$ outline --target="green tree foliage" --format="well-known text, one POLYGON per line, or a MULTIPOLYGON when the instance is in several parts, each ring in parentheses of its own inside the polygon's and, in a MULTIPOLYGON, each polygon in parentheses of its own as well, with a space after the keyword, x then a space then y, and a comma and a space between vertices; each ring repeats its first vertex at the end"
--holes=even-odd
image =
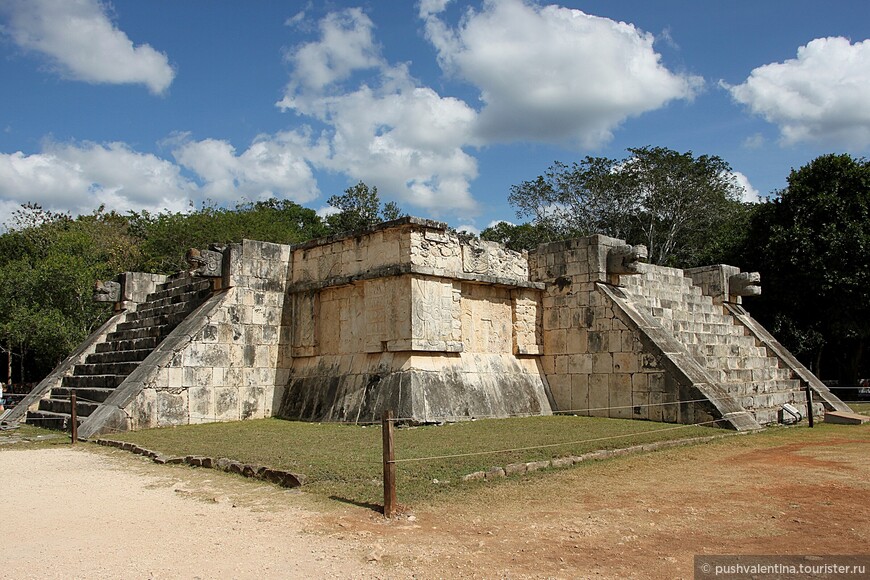
MULTIPOLYGON (((101 207, 92 214, 73 219, 66 215, 49 212, 36 205, 26 205, 14 214, 8 231, 0 236, 0 343, 4 352, 10 352, 36 366, 31 371, 36 377, 48 371, 110 315, 109 307, 92 302, 92 291, 96 279, 109 279, 139 260, 138 241, 130 232, 127 219, 113 212, 105 213, 101 207)), ((14 374, 16 380, 24 380, 19 374, 14 374)))
POLYGON ((570 165, 558 162, 549 168, 546 174, 512 187, 509 200, 517 209, 517 217, 529 219, 540 242, 599 233, 647 245, 652 263, 676 266, 694 266, 713 255, 732 247, 733 243, 716 236, 734 230, 735 225, 746 221, 747 210, 739 200, 741 191, 727 163, 717 156, 694 156, 691 152, 681 153, 662 147, 628 148, 629 156, 623 159, 591 157, 570 165))
POLYGON ((197 211, 188 213, 168 213, 150 214, 146 212, 132 214, 131 227, 141 239, 142 260, 136 269, 153 272, 172 273, 186 268, 184 253, 191 248, 207 248, 211 243, 220 244, 237 243, 247 239, 286 244, 298 243, 327 234, 327 229, 315 211, 288 200, 273 199, 264 201, 240 203, 233 208, 222 208, 208 204, 197 211))
POLYGON ((481 239, 500 243, 513 250, 518 251, 526 250, 530 251, 535 249, 539 244, 550 241, 550 234, 544 227, 529 223, 517 225, 502 221, 483 230, 480 235, 481 239))
POLYGON ((395 202, 389 202, 382 206, 377 187, 370 187, 361 181, 355 185, 345 190, 343 194, 331 196, 326 202, 339 211, 326 218, 330 233, 335 234, 368 229, 381 222, 396 219, 404 215, 395 202))
POLYGON ((759 316, 794 352, 807 358, 818 374, 824 350, 841 355, 831 357, 838 367, 839 378, 853 384, 860 369, 866 342, 870 334, 870 192, 870 162, 847 155, 825 155, 790 173, 787 187, 771 202, 762 205, 754 216, 746 254, 749 261, 761 272, 764 288, 760 301, 759 316))

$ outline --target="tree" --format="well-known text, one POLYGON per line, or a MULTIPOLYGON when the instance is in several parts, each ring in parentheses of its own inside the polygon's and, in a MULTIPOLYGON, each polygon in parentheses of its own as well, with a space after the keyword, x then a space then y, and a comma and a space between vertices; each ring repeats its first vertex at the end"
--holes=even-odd
POLYGON ((832 358, 839 366, 838 378, 852 385, 857 379, 870 330, 870 184, 870 162, 847 155, 825 155, 790 173, 787 186, 772 202, 764 204, 754 216, 747 255, 761 273, 764 286, 759 317, 783 337, 783 341, 799 355, 807 357, 813 370, 819 375, 824 351, 841 355, 832 358))
POLYGON ((717 156, 702 155, 696 158, 691 152, 681 153, 662 147, 629 148, 631 157, 622 162, 615 172, 620 186, 614 190, 614 194, 624 199, 623 205, 635 208, 632 221, 639 230, 636 234, 648 248, 651 262, 666 265, 700 265, 698 258, 705 253, 706 242, 711 240, 711 233, 726 221, 733 218, 740 208, 740 189, 728 164, 717 156))
POLYGON ((528 223, 517 225, 502 221, 485 229, 480 233, 480 238, 484 240, 498 242, 515 251, 521 251, 525 250, 530 251, 536 249, 539 244, 551 241, 547 231, 543 231, 541 227, 528 223))
POLYGON ((741 191, 728 164, 719 157, 678 152, 662 147, 628 148, 629 156, 621 160, 587 156, 583 161, 569 165, 557 162, 544 175, 511 188, 509 200, 517 209, 517 217, 528 218, 545 241, 598 233, 647 245, 652 263, 676 266, 693 266, 717 253, 716 245, 730 247, 734 245, 710 234, 731 232, 735 223, 745 219, 746 210, 739 200, 741 191))
POLYGON ((327 217, 327 223, 330 230, 334 234, 368 229, 381 222, 400 218, 404 215, 395 202, 388 202, 382 207, 376 186, 371 188, 361 181, 359 183, 345 190, 342 195, 333 195, 327 200, 328 204, 340 211, 327 217))
POLYGON ((36 205, 25 205, 14 214, 8 231, 0 236, 0 343, 7 356, 7 369, 12 369, 11 358, 15 354, 22 366, 18 378, 21 382, 48 371, 110 315, 110 308, 92 301, 92 292, 95 280, 111 278, 138 261, 138 240, 129 231, 127 219, 113 212, 106 213, 101 207, 92 214, 72 219, 68 215, 49 212, 36 205), (32 372, 29 378, 24 374, 25 361, 32 372))
POLYGON ((222 208, 206 203, 197 211, 186 213, 133 213, 130 226, 142 240, 142 260, 137 268, 144 271, 172 273, 187 267, 183 257, 189 248, 206 248, 212 243, 220 244, 239 243, 243 238, 285 244, 294 244, 327 235, 327 228, 315 211, 301 206, 289 200, 278 200, 273 198, 265 201, 239 203, 233 208, 222 208))

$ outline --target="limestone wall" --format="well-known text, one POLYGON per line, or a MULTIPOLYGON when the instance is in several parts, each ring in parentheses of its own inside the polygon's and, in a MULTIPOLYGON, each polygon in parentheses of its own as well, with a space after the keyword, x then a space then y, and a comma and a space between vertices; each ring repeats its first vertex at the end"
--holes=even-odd
POLYGON ((310 242, 293 250, 288 298, 293 307, 288 323, 290 376, 279 416, 325 420, 375 420, 389 405, 420 421, 437 420, 443 412, 455 417, 549 412, 549 403, 537 360, 517 360, 517 355, 531 355, 541 350, 540 284, 529 283, 526 256, 487 242, 463 243, 441 223, 407 218, 379 226, 376 230, 356 236, 310 242))
POLYGON ((532 278, 547 282, 547 289, 543 297, 543 353, 541 363, 549 384, 557 410, 615 418, 638 418, 662 421, 677 421, 678 408, 674 405, 659 405, 665 402, 678 400, 678 391, 655 356, 645 352, 638 336, 617 318, 607 298, 596 290, 595 283, 609 281, 606 264, 608 249, 625 244, 621 240, 600 236, 585 238, 542 245, 528 257, 532 278))
POLYGON ((224 280, 217 285, 224 287, 182 321, 85 422, 80 430, 83 437, 118 429, 123 430, 268 417, 273 415, 273 409, 290 372, 282 359, 281 337, 288 334, 282 319, 290 254, 289 246, 245 240, 226 249, 224 280))

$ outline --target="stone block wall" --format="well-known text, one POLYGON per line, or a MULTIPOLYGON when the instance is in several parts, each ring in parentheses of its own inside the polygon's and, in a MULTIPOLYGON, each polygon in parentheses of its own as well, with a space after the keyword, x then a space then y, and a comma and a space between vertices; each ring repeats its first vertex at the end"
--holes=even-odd
POLYGON ((313 241, 293 249, 289 298, 294 310, 288 321, 291 344, 287 351, 291 374, 279 415, 297 418, 374 420, 388 403, 418 420, 438 420, 438 412, 458 416, 499 415, 550 411, 545 387, 536 360, 519 361, 516 355, 531 355, 541 349, 540 284, 529 283, 527 256, 488 242, 463 243, 441 223, 406 217, 358 235, 313 241), (350 409, 363 409, 355 416, 350 409), (319 265, 304 263, 314 259, 319 265))
POLYGON ((248 240, 227 247, 222 285, 226 289, 216 294, 180 324, 118 389, 106 403, 124 410, 132 429, 270 417, 290 372, 282 364, 282 337, 288 334, 282 316, 290 254, 289 246, 248 240))
POLYGON ((678 421, 678 405, 661 404, 679 400, 677 385, 655 356, 645 351, 638 336, 617 317, 609 300, 596 289, 596 283, 618 282, 618 278, 607 273, 607 257, 609 249, 625 245, 621 240, 599 235, 580 239, 564 241, 543 245, 529 255, 531 279, 546 282, 547 288, 542 299, 543 313, 542 329, 543 339, 542 367, 550 386, 556 410, 586 415, 619 418, 635 418, 662 421, 678 421))

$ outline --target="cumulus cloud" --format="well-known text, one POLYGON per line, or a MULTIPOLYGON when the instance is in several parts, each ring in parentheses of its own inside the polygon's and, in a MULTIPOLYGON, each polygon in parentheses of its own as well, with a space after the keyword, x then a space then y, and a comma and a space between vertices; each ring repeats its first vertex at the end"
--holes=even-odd
POLYGON ((311 169, 299 152, 308 137, 295 133, 280 133, 276 135, 258 137, 247 149, 238 154, 229 142, 213 139, 196 141, 183 134, 164 143, 173 146, 174 162, 149 153, 137 152, 124 143, 47 144, 42 152, 29 155, 19 152, 0 155, 0 224, 22 203, 35 202, 50 210, 76 214, 88 213, 101 204, 123 213, 129 210, 165 211, 183 211, 207 199, 217 202, 272 198, 289 199, 302 203, 312 200, 319 194, 311 169))
POLYGON ((818 38, 797 49, 797 58, 778 63, 771 63, 756 68, 742 84, 735 86, 722 83, 736 101, 748 107, 751 112, 778 126, 784 143, 791 144, 803 141, 821 141, 865 148, 870 142, 870 77, 870 39, 853 44, 845 37, 818 38))
POLYGON ((372 21, 359 10, 351 9, 327 16, 321 23, 319 39, 299 46, 288 53, 288 60, 294 67, 284 96, 277 106, 324 124, 327 128, 307 148, 306 157, 315 167, 343 173, 376 186, 383 195, 437 214, 447 211, 473 211, 476 205, 469 192, 469 183, 477 174, 477 161, 462 149, 474 139, 470 133, 477 113, 461 100, 441 96, 435 91, 416 82, 403 64, 392 65, 385 60, 374 40, 372 21), (367 82, 353 82, 354 73, 367 69, 371 76, 367 82))
POLYGON ((737 185, 742 191, 741 201, 745 203, 758 203, 760 199, 760 193, 750 182, 747 176, 741 172, 733 171, 732 175, 737 185))
POLYGON ((42 153, 27 155, 21 152, 0 155, 0 200, 6 208, 28 202, 35 202, 52 211, 69 211, 75 214, 88 213, 101 204, 112 210, 124 212, 130 209, 163 210, 181 211, 185 209, 196 190, 194 184, 181 175, 180 168, 170 162, 149 154, 138 153, 121 143, 100 144, 86 143, 81 145, 69 144, 49 144, 42 153))
POLYGON ((40 53, 48 57, 52 65, 60 74, 73 79, 94 83, 125 84, 145 84, 154 94, 161 94, 169 87, 175 75, 166 55, 146 44, 134 45, 127 35, 113 24, 106 12, 106 7, 97 0, 6 0, 0 4, 0 13, 7 22, 5 32, 13 42, 23 49, 40 53))
POLYGON ((421 2, 420 16, 424 19, 427 37, 437 50, 440 63, 444 70, 468 81, 478 87, 483 105, 476 128, 477 135, 485 141, 535 140, 550 142, 572 142, 591 148, 608 142, 615 128, 626 119, 661 107, 674 99, 691 99, 704 82, 698 77, 673 73, 666 68, 653 48, 654 36, 628 24, 553 5, 544 7, 522 0, 485 0, 481 11, 469 10, 456 28, 449 26, 439 18, 447 2, 436 0, 421 2))
POLYGON ((195 173, 202 183, 200 194, 214 201, 236 200, 242 197, 253 199, 267 199, 273 197, 292 200, 302 203, 310 201, 318 195, 317 185, 311 169, 303 157, 306 138, 292 131, 271 136, 262 135, 256 138, 248 149, 239 154, 228 141, 213 139, 194 141, 183 137, 173 150, 173 155, 179 164, 195 173))

